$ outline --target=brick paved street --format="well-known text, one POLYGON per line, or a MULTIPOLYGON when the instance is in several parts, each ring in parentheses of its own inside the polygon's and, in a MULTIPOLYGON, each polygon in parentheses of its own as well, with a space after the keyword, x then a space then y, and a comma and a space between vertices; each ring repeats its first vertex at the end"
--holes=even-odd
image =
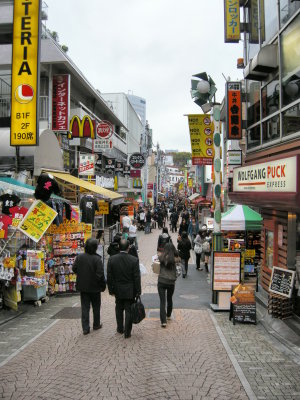
POLYGON ((294 357, 263 329, 262 325, 234 325, 228 321, 228 313, 213 314, 208 307, 210 299, 206 273, 195 271, 192 266, 187 280, 179 278, 174 296, 176 308, 166 329, 160 328, 159 311, 150 304, 155 300, 157 276, 150 272, 151 257, 155 252, 158 230, 149 235, 139 234, 140 260, 147 268, 149 273, 142 278, 145 303, 148 317, 140 324, 133 327, 132 338, 127 340, 117 333, 114 312, 114 300, 106 291, 102 297, 102 329, 83 337, 80 323, 78 297, 56 298, 38 308, 34 308, 17 318, 1 326, 0 358, 0 398, 9 399, 116 399, 191 399, 300 399, 300 360, 294 357), (55 319, 55 314, 68 308, 65 319, 55 319), (195 309, 196 301, 201 305, 195 309), (198 281, 201 289, 197 292, 198 281), (208 298, 204 301, 203 292, 208 298))

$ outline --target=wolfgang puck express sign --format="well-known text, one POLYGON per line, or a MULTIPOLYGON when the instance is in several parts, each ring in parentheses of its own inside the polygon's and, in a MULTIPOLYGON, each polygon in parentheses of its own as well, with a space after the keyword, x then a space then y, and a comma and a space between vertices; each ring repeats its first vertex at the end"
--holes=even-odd
POLYGON ((297 158, 295 157, 286 158, 245 167, 234 168, 233 173, 233 188, 234 192, 239 192, 243 191, 250 192, 296 192, 297 188, 297 158))
POLYGON ((11 129, 10 142, 11 146, 34 146, 38 144, 39 133, 38 130, 38 108, 39 60, 39 45, 40 41, 39 37, 40 17, 40 0, 14 0, 13 37, 12 70, 11 103, 11 129))

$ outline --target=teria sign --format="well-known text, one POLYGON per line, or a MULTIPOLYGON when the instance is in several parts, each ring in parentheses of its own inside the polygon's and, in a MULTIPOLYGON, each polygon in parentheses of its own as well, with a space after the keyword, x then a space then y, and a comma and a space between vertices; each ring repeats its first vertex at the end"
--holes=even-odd
POLYGON ((40 23, 40 0, 14 0, 13 33, 12 72, 11 97, 11 123, 10 146, 34 146, 38 145, 39 134, 38 123, 38 114, 39 92, 38 88, 39 80, 39 57, 40 37, 39 33, 40 23))
POLYGON ((257 164, 245 167, 235 168, 233 171, 233 192, 239 192, 243 191, 248 192, 252 191, 257 192, 296 192, 297 188, 297 157, 291 157, 289 158, 281 159, 265 163, 257 164))
POLYGON ((99 123, 98 123, 96 128, 97 136, 101 139, 109 139, 113 134, 113 125, 108 121, 103 121, 99 123))

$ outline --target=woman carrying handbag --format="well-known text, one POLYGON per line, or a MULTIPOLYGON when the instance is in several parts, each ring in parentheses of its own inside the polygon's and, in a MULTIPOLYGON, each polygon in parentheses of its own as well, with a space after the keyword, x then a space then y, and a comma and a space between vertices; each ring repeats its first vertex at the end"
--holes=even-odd
POLYGON ((158 278, 158 292, 160 299, 160 313, 161 327, 166 329, 167 323, 167 319, 171 318, 173 307, 173 303, 172 299, 175 288, 175 283, 178 275, 177 273, 176 262, 178 262, 178 253, 176 249, 172 243, 166 243, 163 249, 163 251, 159 257, 160 263, 160 272, 158 278))

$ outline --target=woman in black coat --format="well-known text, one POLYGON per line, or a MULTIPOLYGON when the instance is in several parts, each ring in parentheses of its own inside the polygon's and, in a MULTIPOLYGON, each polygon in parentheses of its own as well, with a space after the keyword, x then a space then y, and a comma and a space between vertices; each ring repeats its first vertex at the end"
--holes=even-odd
POLYGON ((188 270, 188 261, 190 257, 190 251, 192 247, 186 231, 183 231, 181 235, 182 236, 178 236, 178 247, 177 245, 179 255, 181 259, 182 263, 182 277, 185 278, 187 274, 188 270))
POLYGON ((77 274, 76 286, 78 291, 80 292, 81 300, 82 317, 81 318, 83 332, 84 336, 90 332, 90 323, 89 318, 90 308, 90 304, 92 304, 93 312, 93 329, 96 330, 102 327, 100 320, 101 292, 105 290, 106 286, 106 283, 104 275, 104 270, 101 257, 96 253, 98 245, 98 240, 90 238, 86 241, 85 248, 85 253, 77 255, 73 267, 72 266, 73 272, 77 274))

